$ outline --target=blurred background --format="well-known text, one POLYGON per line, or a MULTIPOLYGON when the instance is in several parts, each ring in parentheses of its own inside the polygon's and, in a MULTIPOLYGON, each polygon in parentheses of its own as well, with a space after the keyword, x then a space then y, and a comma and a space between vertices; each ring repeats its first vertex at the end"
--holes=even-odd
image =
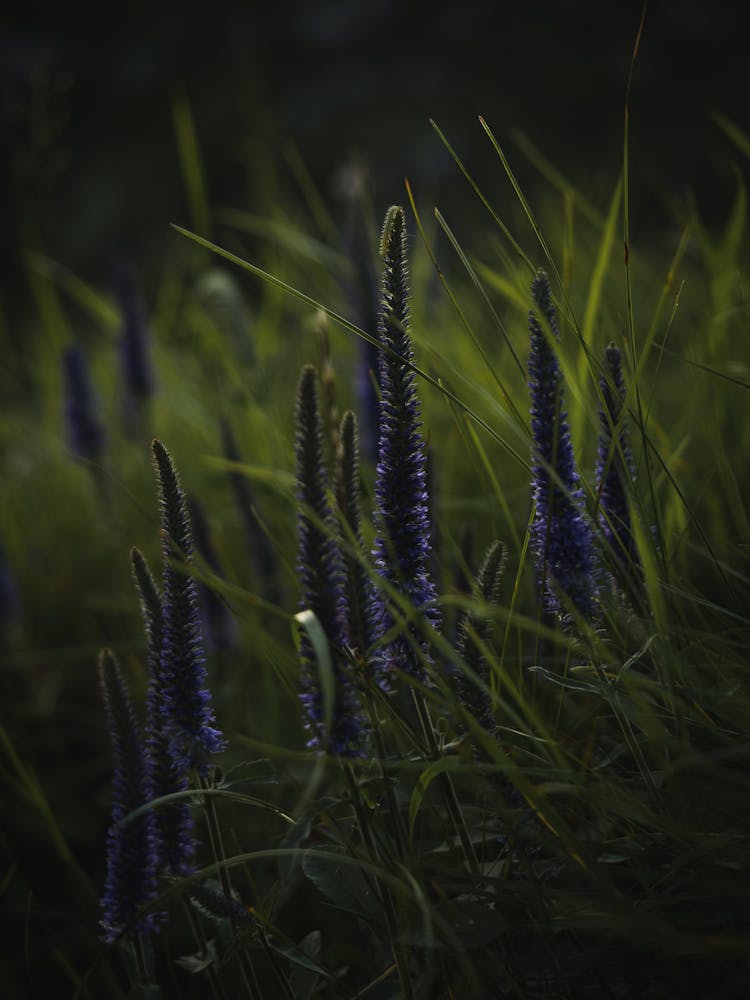
MULTIPOLYGON (((432 116, 479 179, 496 178, 496 165, 476 116, 483 114, 503 144, 521 130, 562 170, 575 174, 579 187, 592 193, 613 177, 622 158, 623 105, 630 62, 642 10, 640 0, 605 5, 591 0, 552 0, 539 4, 382 0, 231 4, 218 1, 186 12, 173 5, 120 5, 115 15, 98 18, 66 5, 46 5, 39 15, 21 5, 3 20, 0 59, 6 207, 2 255, 3 301, 11 315, 21 306, 23 283, 17 251, 33 227, 49 255, 91 281, 107 280, 115 253, 124 250, 138 260, 164 253, 168 222, 187 220, 179 175, 172 113, 175 100, 185 98, 193 112, 212 203, 263 211, 273 189, 268 175, 283 174, 291 146, 329 199, 335 198, 342 165, 357 155, 367 164, 377 206, 404 199, 403 177, 408 174, 418 194, 444 205, 475 201, 427 121, 432 116)), ((727 174, 726 144, 710 116, 719 111, 740 124, 746 119, 745 5, 704 0, 657 0, 648 5, 631 96, 631 153, 637 226, 665 211, 664 191, 679 195, 690 184, 708 213, 726 210, 734 184, 727 174)))

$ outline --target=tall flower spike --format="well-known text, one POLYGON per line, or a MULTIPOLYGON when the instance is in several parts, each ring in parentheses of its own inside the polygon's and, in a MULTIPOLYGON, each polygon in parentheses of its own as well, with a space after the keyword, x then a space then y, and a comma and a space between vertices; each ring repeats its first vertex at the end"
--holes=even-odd
POLYGON ((86 462, 99 463, 104 449, 105 435, 98 410, 98 404, 91 380, 87 357, 81 345, 75 344, 65 350, 62 358, 64 383, 64 408, 68 447, 73 456, 86 462))
POLYGON ((164 707, 171 754, 177 773, 187 772, 195 768, 201 774, 206 775, 210 755, 221 751, 225 745, 221 733, 213 727, 214 715, 208 690, 195 580, 173 564, 180 559, 190 563, 192 554, 192 535, 185 497, 170 455, 160 441, 154 440, 152 446, 159 486, 164 567, 164 581, 162 599, 162 642, 160 667, 164 688, 164 707))
MULTIPOLYGON (((456 650, 469 668, 488 686, 489 680, 488 666, 479 645, 488 641, 492 631, 492 622, 467 611, 461 617, 458 624, 456 650)), ((475 596, 490 604, 498 604, 500 596, 500 583, 506 560, 506 547, 501 541, 497 540, 491 544, 479 569, 474 588, 475 596)), ((494 731, 495 725, 491 703, 485 694, 463 672, 458 676, 456 685, 458 697, 466 709, 489 731, 494 731)))
MULTIPOLYGON (((154 799, 188 789, 188 775, 184 772, 177 772, 173 765, 168 732, 169 714, 165 694, 166 687, 161 671, 162 619, 161 596, 145 559, 138 549, 132 548, 131 557, 134 578, 140 601, 147 642, 147 658, 148 686, 146 708, 146 760, 148 797, 154 799)), ((190 804, 186 800, 155 808, 154 819, 159 869, 174 876, 192 873, 195 848, 194 827, 190 804)))
MULTIPOLYGON (((583 512, 583 496, 576 467, 563 395, 563 379, 555 353, 533 310, 529 312, 530 350, 528 370, 533 444, 532 461, 532 495, 535 511, 531 532, 531 542, 536 561, 544 610, 553 617, 560 617, 566 625, 571 625, 570 605, 588 621, 594 617, 596 605, 592 532, 583 512)), ((559 330, 547 275, 541 269, 532 281, 532 298, 555 340, 559 340, 559 330)))
POLYGON ((611 553, 623 571, 624 579, 631 579, 633 571, 639 574, 640 562, 632 533, 628 497, 632 491, 635 478, 635 470, 630 443, 629 428, 623 414, 623 404, 625 393, 621 353, 613 342, 606 347, 604 373, 598 378, 603 405, 600 411, 600 428, 596 474, 602 533, 611 553))
MULTIPOLYGON (((431 542, 425 447, 420 430, 420 410, 413 369, 413 352, 408 327, 408 281, 405 216, 402 207, 394 206, 387 211, 381 242, 381 252, 384 259, 383 300, 379 335, 381 344, 380 373, 381 400, 380 404, 379 449, 375 487, 375 562, 380 575, 421 612, 427 623, 437 629, 440 624, 435 588, 429 573, 431 542)), ((381 653, 388 674, 401 670, 419 680, 425 680, 424 663, 429 661, 428 641, 419 629, 409 624, 409 637, 402 631, 381 653)), ((384 636, 394 624, 393 612, 386 610, 380 614, 378 637, 384 636)))
POLYGON ((317 374, 314 367, 308 365, 303 368, 299 382, 296 411, 296 470, 298 507, 298 566, 302 587, 301 607, 314 611, 328 640, 333 668, 334 700, 330 731, 326 733, 322 693, 314 649, 306 634, 302 635, 301 648, 302 671, 300 699, 303 705, 309 747, 340 755, 357 754, 362 731, 362 721, 345 654, 347 642, 344 582, 340 551, 335 539, 335 522, 327 494, 328 480, 323 460, 322 429, 318 398, 317 374))
MULTIPOLYGON (((382 600, 373 587, 371 578, 362 562, 354 556, 344 553, 349 638, 354 649, 357 654, 366 678, 375 676, 374 667, 378 665, 366 656, 377 638, 376 627, 382 616, 382 600)), ((357 419, 353 411, 347 411, 342 418, 340 433, 340 449, 337 468, 337 493, 338 505, 354 545, 360 552, 364 551, 361 521, 360 494, 361 488, 359 458, 359 443, 357 419)), ((376 677, 384 687, 387 679, 376 677)))
POLYGON ((107 836, 105 889, 101 902, 105 940, 112 942, 122 933, 145 933, 155 929, 156 919, 153 914, 138 919, 138 911, 156 896, 156 851, 153 813, 147 810, 131 822, 121 825, 127 815, 148 801, 145 758, 137 720, 116 658, 110 650, 104 648, 99 655, 98 669, 114 756, 112 820, 107 836))

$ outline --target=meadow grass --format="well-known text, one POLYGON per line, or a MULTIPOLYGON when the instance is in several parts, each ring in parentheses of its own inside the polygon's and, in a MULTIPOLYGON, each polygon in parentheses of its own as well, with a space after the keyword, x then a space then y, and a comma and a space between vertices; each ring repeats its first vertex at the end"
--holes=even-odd
MULTIPOLYGON (((366 452, 361 457, 360 524, 335 501, 339 417, 353 408, 363 437, 367 411, 357 373, 365 343, 379 343, 372 305, 351 289, 382 266, 372 239, 360 260, 295 159, 300 191, 262 217, 210 207, 188 106, 177 101, 175 125, 192 221, 173 233, 160 275, 150 278, 149 338, 154 392, 129 401, 117 355, 122 305, 107 291, 94 289, 35 249, 27 258, 38 313, 26 342, 11 345, 4 381, 2 555, 9 569, 3 628, 3 906, 8 926, 2 973, 6 996, 149 997, 740 997, 748 987, 748 600, 748 399, 746 194, 740 181, 725 226, 711 230, 694 203, 677 208, 664 256, 632 236, 627 197, 637 163, 610 180, 611 199, 597 207, 521 137, 517 148, 542 175, 531 196, 487 121, 479 121, 499 168, 493 190, 482 190, 437 124, 435 130, 486 213, 486 231, 466 231, 461 211, 421 205, 417 178, 405 190, 412 360, 397 367, 419 396, 425 462, 413 474, 428 485, 429 558, 417 568, 434 582, 442 621, 370 559, 389 560, 382 479, 366 452), (144 934, 127 925, 106 945, 100 923, 113 761, 95 669, 100 648, 112 650, 142 717, 149 687, 149 653, 128 557, 135 545, 158 580, 190 580, 198 601, 213 709, 228 746, 172 792, 150 794, 117 828, 127 838, 144 816, 190 805, 199 841, 193 870, 164 876, 137 914, 144 934), (537 564, 531 478, 543 476, 570 496, 553 456, 539 459, 529 414, 529 288, 540 267, 548 273, 560 337, 542 314, 538 334, 563 388, 580 499, 598 552, 596 611, 584 613, 562 594, 556 611, 545 605, 537 564), (390 608, 373 648, 350 646, 347 659, 324 626, 329 610, 299 563, 295 525, 299 516, 321 543, 334 542, 352 572, 390 608), (609 427, 608 467, 624 457, 618 432, 629 427, 634 480, 625 491, 634 542, 624 562, 609 545, 596 472, 610 342, 620 348, 626 372, 623 405, 609 427), (105 444, 97 455, 72 454, 64 439, 61 353, 74 341, 85 348, 105 444), (332 731, 338 685, 356 669, 364 718, 363 754, 307 744, 299 699, 301 655, 309 689, 320 689, 319 735, 332 731), (328 484, 302 502, 294 467, 296 385, 305 363, 319 370, 320 455, 328 484), (196 504, 193 562, 161 523, 149 445, 154 437, 167 446, 188 497, 196 504), (400 667, 381 685, 370 665, 397 647, 400 667)), ((743 156, 749 140, 726 121, 723 127, 743 156)), ((395 317, 389 351, 406 323, 395 317)))

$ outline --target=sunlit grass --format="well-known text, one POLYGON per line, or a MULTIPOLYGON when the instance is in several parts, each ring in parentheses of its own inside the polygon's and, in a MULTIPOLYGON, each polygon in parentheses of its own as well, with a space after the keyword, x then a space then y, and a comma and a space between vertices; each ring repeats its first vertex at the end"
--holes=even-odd
MULTIPOLYGON (((394 635, 411 625, 432 645, 434 679, 427 689, 405 677, 400 699, 369 691, 374 740, 369 757, 345 762, 306 752, 297 699, 299 628, 307 628, 328 681, 326 639, 313 615, 299 608, 293 466, 293 392, 302 363, 329 364, 329 409, 358 408, 355 373, 362 342, 375 336, 346 294, 354 262, 299 158, 289 154, 299 195, 261 217, 232 206, 211 211, 188 106, 175 101, 175 129, 189 203, 189 226, 174 227, 162 273, 151 277, 150 327, 157 390, 135 435, 123 425, 117 306, 107 289, 92 288, 34 244, 26 258, 36 309, 24 351, 16 350, 1 429, 4 457, 0 538, 19 601, 5 629, 0 773, 5 787, 3 902, 15 930, 2 970, 6 995, 127 996, 134 973, 125 948, 103 946, 98 925, 111 774, 95 669, 97 650, 106 644, 119 655, 138 705, 146 693, 145 648, 127 556, 133 544, 157 561, 160 539, 148 442, 163 439, 206 516, 216 567, 200 552, 192 572, 227 604, 236 628, 226 646, 209 651, 209 670, 217 716, 229 743, 211 797, 220 823, 224 856, 213 858, 205 843, 195 884, 228 871, 250 918, 246 926, 191 903, 191 879, 162 884, 154 909, 169 909, 169 922, 139 958, 164 996, 424 997, 681 996, 740 996, 747 983, 747 669, 750 517, 746 194, 741 182, 724 227, 711 232, 695 203, 681 207, 666 258, 629 241, 628 186, 638 165, 627 161, 599 206, 521 137, 515 153, 481 120, 498 172, 494 190, 482 190, 437 123, 434 130, 486 211, 487 231, 465 231, 460 208, 423 205, 416 177, 399 197, 410 207, 411 320, 424 430, 430 453, 436 577, 445 626, 437 635, 396 592, 394 635), (555 353, 564 376, 574 445, 590 514, 598 509, 594 470, 603 350, 613 340, 623 351, 637 478, 630 505, 642 576, 635 599, 605 586, 599 618, 565 630, 541 616, 529 534, 530 425, 527 381, 529 281, 540 265, 549 270, 562 327, 555 353), (86 343, 108 438, 106 458, 96 467, 72 460, 64 445, 59 354, 74 338, 86 343), (498 537, 509 553, 497 605, 472 595, 470 582, 488 545, 498 537), (493 626, 479 644, 489 671, 484 681, 455 652, 455 623, 463 610, 493 626), (272 601, 228 476, 242 475, 251 492, 253 521, 274 554, 272 601), (491 700, 496 730, 489 732, 457 700, 451 670, 491 700), (512 159, 524 155, 541 174, 539 189, 522 190, 512 159), (231 424, 240 458, 223 455, 220 420, 231 424), (205 290, 219 287, 227 298, 219 309, 205 290)), ((374 468, 363 468, 364 551, 345 540, 346 551, 370 569, 374 468)), ((748 140, 732 123, 720 124, 745 156, 748 140)))

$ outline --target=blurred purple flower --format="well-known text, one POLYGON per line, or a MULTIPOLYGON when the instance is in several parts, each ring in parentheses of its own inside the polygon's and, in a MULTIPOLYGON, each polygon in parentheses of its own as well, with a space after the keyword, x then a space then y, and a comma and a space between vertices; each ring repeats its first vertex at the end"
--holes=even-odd
POLYGON ((123 260, 118 263, 115 273, 115 288, 120 308, 121 322, 119 349, 124 389, 125 422, 129 431, 134 431, 154 390, 154 378, 150 352, 150 334, 146 309, 135 270, 129 263, 123 260))
POLYGON ((68 447, 72 455, 82 461, 97 464, 100 460, 105 446, 105 432, 100 418, 99 405, 92 384, 87 357, 82 346, 78 344, 74 344, 64 350, 62 358, 64 386, 64 410, 68 447))

